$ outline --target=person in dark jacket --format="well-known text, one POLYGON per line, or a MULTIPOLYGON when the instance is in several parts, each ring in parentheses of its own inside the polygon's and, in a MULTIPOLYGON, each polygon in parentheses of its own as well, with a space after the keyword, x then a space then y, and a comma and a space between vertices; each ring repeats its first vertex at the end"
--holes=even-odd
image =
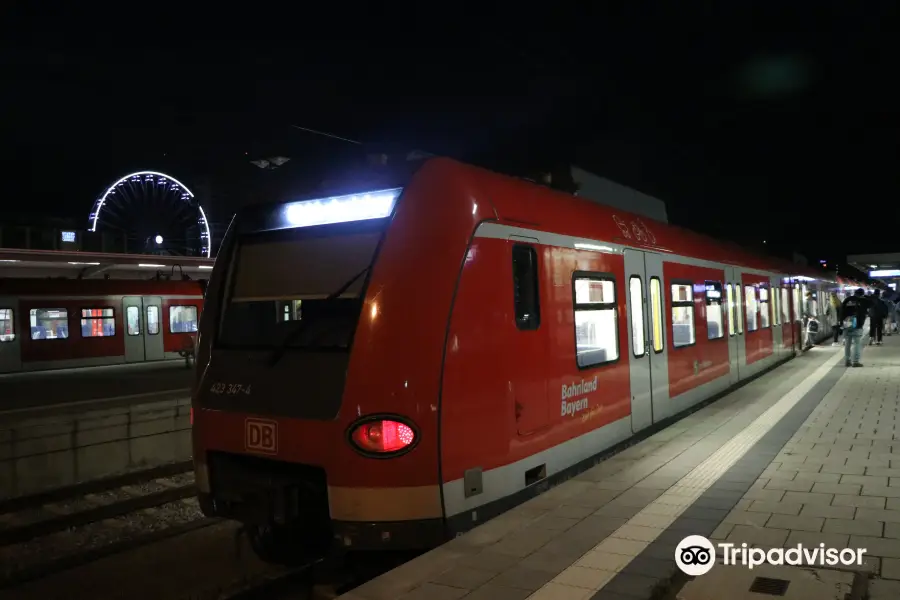
POLYGON ((863 333, 863 328, 871 303, 870 298, 866 297, 863 289, 859 287, 852 296, 848 296, 842 303, 840 316, 845 337, 845 366, 862 367, 861 361, 861 340, 863 333))
POLYGON ((885 302, 881 298, 881 290, 875 290, 872 297, 872 304, 869 310, 870 324, 870 336, 869 345, 882 345, 885 319, 888 315, 888 308, 885 302))

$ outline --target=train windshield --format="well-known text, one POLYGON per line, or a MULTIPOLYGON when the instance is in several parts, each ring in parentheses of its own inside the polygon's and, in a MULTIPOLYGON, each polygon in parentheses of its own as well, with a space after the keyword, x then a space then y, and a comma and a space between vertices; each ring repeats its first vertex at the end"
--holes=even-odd
POLYGON ((223 346, 269 348, 284 346, 299 348, 348 348, 362 305, 361 293, 381 235, 379 227, 361 231, 321 231, 276 232, 244 237, 238 244, 232 291, 224 316, 219 341, 223 346))
POLYGON ((299 201, 251 211, 246 214, 239 225, 230 292, 222 322, 219 344, 228 347, 332 349, 348 349, 361 311, 366 273, 372 265, 377 247, 401 191, 397 188, 335 197, 299 201))

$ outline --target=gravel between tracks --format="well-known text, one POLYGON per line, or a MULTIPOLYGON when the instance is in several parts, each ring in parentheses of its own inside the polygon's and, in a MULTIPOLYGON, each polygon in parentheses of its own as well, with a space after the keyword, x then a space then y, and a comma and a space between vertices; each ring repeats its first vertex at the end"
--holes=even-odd
POLYGON ((194 480, 194 474, 190 472, 169 477, 161 478, 137 484, 128 485, 61 501, 45 504, 39 507, 32 507, 19 511, 0 514, 0 530, 27 525, 56 517, 78 513, 110 505, 137 497, 154 493, 162 492, 173 488, 192 484, 194 480))
POLYGON ((23 543, 0 547, 0 575, 6 577, 20 570, 67 556, 85 552, 101 546, 136 538, 153 531, 187 523, 204 518, 195 499, 191 498, 140 511, 119 517, 105 520, 42 537, 23 543))

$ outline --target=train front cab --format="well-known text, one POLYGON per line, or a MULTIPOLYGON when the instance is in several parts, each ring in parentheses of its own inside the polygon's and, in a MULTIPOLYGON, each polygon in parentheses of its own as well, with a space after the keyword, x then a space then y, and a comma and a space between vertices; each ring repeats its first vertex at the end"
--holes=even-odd
MULTIPOLYGON (((473 207, 467 192, 455 185, 450 161, 428 161, 400 193, 390 217, 357 219, 341 217, 304 226, 304 203, 262 207, 238 216, 229 229, 209 283, 198 348, 198 380, 193 398, 195 459, 201 505, 206 513, 248 523, 255 550, 270 559, 293 560, 296 545, 283 540, 322 540, 347 548, 424 548, 445 540, 439 456, 438 404, 447 321, 463 258, 476 223, 493 215, 489 205, 473 207), (291 223, 272 224, 271 219, 293 219, 291 223)), ((329 199, 335 203, 361 201, 365 194, 329 199)), ((302 552, 318 551, 318 541, 302 552)), ((324 200, 306 204, 322 207, 324 200)))

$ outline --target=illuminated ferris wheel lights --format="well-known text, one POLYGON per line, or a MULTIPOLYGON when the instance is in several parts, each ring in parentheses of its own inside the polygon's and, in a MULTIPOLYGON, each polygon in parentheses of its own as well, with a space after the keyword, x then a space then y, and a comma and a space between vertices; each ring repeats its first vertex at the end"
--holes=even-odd
MULTIPOLYGON (((101 198, 97 200, 89 216, 89 231, 96 232, 101 211, 105 204, 108 197, 116 193, 116 188, 123 186, 126 182, 141 183, 154 183, 167 188, 172 192, 181 192, 180 199, 186 201, 194 197, 193 193, 183 184, 175 178, 162 173, 151 171, 139 171, 125 176, 119 179, 108 188, 101 198)), ((200 231, 200 238, 205 241, 209 240, 211 236, 207 219, 202 207, 198 202, 197 207, 200 214, 198 221, 201 226, 200 231)), ((211 248, 207 245, 201 247, 201 254, 211 258, 211 248)), ((157 235, 154 240, 158 246, 164 241, 161 235, 157 235)))

